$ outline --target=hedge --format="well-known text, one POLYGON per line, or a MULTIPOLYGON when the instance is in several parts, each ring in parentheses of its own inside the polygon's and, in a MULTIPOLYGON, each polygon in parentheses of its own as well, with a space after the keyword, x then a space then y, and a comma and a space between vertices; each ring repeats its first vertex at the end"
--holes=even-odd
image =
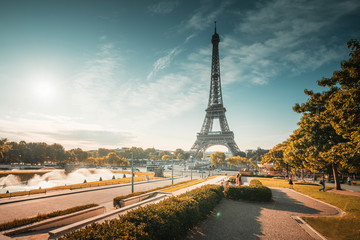
POLYGON ((250 186, 230 186, 225 188, 224 191, 225 197, 229 199, 236 200, 247 200, 252 201, 267 202, 272 200, 272 193, 270 189, 264 186, 263 187, 260 181, 260 185, 258 182, 254 182, 258 180, 253 180, 252 183, 250 181, 250 186))
POLYGON ((84 205, 70 208, 69 209, 61 210, 46 214, 40 214, 35 217, 20 219, 16 219, 10 222, 0 224, 0 231, 8 230, 14 228, 18 227, 37 222, 50 218, 51 218, 68 214, 86 209, 93 207, 98 206, 98 204, 86 204, 88 205, 84 205))
POLYGON ((151 204, 144 207, 140 207, 125 214, 118 217, 118 219, 108 220, 103 223, 96 223, 74 232, 67 234, 60 239, 109 239, 144 239, 155 240, 181 239, 186 236, 188 230, 195 226, 209 214, 212 209, 216 206, 223 197, 222 188, 217 185, 206 185, 175 197, 168 198, 156 204, 151 204))
POLYGON ((261 181, 257 180, 253 180, 255 179, 251 180, 249 185, 252 187, 262 187, 263 185, 261 181))

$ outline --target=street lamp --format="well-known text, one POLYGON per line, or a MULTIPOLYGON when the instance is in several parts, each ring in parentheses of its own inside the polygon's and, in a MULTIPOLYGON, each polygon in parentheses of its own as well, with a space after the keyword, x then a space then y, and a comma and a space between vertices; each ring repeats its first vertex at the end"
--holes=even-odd
MULTIPOLYGON (((192 166, 192 163, 193 156, 190 156, 190 161, 192 166)), ((191 181, 192 179, 192 167, 190 169, 191 171, 191 181)), ((190 163, 189 166, 190 167, 190 163)))
POLYGON ((174 168, 174 160, 172 157, 172 184, 174 184, 173 170, 174 168))
POLYGON ((131 165, 131 188, 133 194, 134 191, 134 176, 133 161, 133 151, 130 153, 132 154, 131 165))

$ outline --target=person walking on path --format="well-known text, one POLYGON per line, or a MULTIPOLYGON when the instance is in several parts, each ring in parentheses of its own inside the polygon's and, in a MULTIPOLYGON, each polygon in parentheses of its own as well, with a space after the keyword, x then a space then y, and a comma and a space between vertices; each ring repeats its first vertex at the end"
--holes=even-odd
POLYGON ((352 180, 350 176, 348 176, 347 179, 348 185, 351 185, 351 180, 352 180))
POLYGON ((293 189, 293 182, 291 176, 289 179, 289 188, 292 189, 293 189))
POLYGON ((320 185, 323 187, 319 189, 319 191, 323 190, 321 191, 325 192, 325 181, 324 176, 320 181, 320 185))
POLYGON ((236 176, 235 184, 238 185, 239 185, 239 182, 240 174, 239 172, 236 176))

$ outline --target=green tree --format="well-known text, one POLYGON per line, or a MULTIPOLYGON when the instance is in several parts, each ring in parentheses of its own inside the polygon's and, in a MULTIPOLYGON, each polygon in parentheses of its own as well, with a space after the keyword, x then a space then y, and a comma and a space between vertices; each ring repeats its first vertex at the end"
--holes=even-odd
POLYGON ((228 158, 227 159, 227 164, 230 165, 234 166, 238 166, 242 164, 248 164, 248 160, 244 157, 238 156, 233 156, 228 158))
POLYGON ((226 159, 225 153, 217 151, 217 152, 211 154, 210 159, 211 159, 211 163, 217 168, 222 164, 225 163, 225 157, 226 159))
POLYGON ((175 159, 184 160, 185 158, 185 151, 182 149, 179 148, 175 150, 173 154, 173 155, 175 159))
POLYGON ((85 150, 84 152, 81 148, 78 148, 70 150, 75 154, 77 161, 83 163, 81 162, 85 162, 88 157, 88 154, 85 150))
POLYGON ((6 138, 2 138, 1 140, 0 138, 0 161, 4 161, 4 159, 5 153, 6 153, 11 149, 11 145, 9 144, 8 143, 6 138))
POLYGON ((263 164, 266 163, 273 164, 275 165, 275 169, 279 170, 286 169, 287 175, 288 175, 289 170, 285 161, 284 156, 284 151, 286 147, 286 142, 284 142, 282 143, 277 145, 271 149, 270 150, 269 152, 264 155, 263 155, 261 163, 263 164))
POLYGON ((107 155, 106 159, 107 157, 107 162, 112 165, 120 165, 121 161, 121 159, 115 152, 111 152, 107 155))
POLYGON ((173 158, 169 155, 163 155, 161 159, 165 161, 171 160, 173 158))
POLYGON ((56 144, 48 145, 46 149, 46 153, 48 157, 51 162, 60 163, 64 161, 65 157, 65 150, 63 146, 55 143, 56 144))
POLYGON ((360 74, 360 55, 359 42, 355 40, 348 41, 348 46, 351 50, 349 60, 341 62, 341 71, 335 71, 331 78, 324 78, 317 82, 319 86, 330 88, 320 93, 313 93, 312 91, 304 90, 309 97, 308 101, 301 105, 295 104, 294 111, 304 114, 299 125, 300 125, 304 135, 312 146, 307 149, 311 159, 315 161, 321 160, 331 166, 337 190, 341 189, 338 177, 339 169, 358 169, 359 165, 360 145, 359 136, 360 130, 360 84, 359 80, 360 74))

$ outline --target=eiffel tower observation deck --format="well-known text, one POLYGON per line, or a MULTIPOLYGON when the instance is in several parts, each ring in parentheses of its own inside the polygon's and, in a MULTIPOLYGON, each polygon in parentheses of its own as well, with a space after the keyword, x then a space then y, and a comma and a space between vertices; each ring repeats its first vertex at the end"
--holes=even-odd
POLYGON ((223 105, 223 102, 221 86, 220 70, 219 51, 219 46, 220 38, 216 30, 216 21, 215 23, 215 31, 211 39, 212 43, 212 57, 211 76, 210 91, 208 105, 205 118, 200 132, 197 134, 197 138, 190 151, 191 154, 196 157, 200 151, 204 152, 208 148, 215 145, 222 145, 227 147, 231 153, 235 156, 240 154, 240 150, 236 143, 234 139, 234 133, 230 129, 225 115, 226 109, 223 105), (218 119, 220 124, 220 131, 213 131, 213 125, 214 119, 218 119))

